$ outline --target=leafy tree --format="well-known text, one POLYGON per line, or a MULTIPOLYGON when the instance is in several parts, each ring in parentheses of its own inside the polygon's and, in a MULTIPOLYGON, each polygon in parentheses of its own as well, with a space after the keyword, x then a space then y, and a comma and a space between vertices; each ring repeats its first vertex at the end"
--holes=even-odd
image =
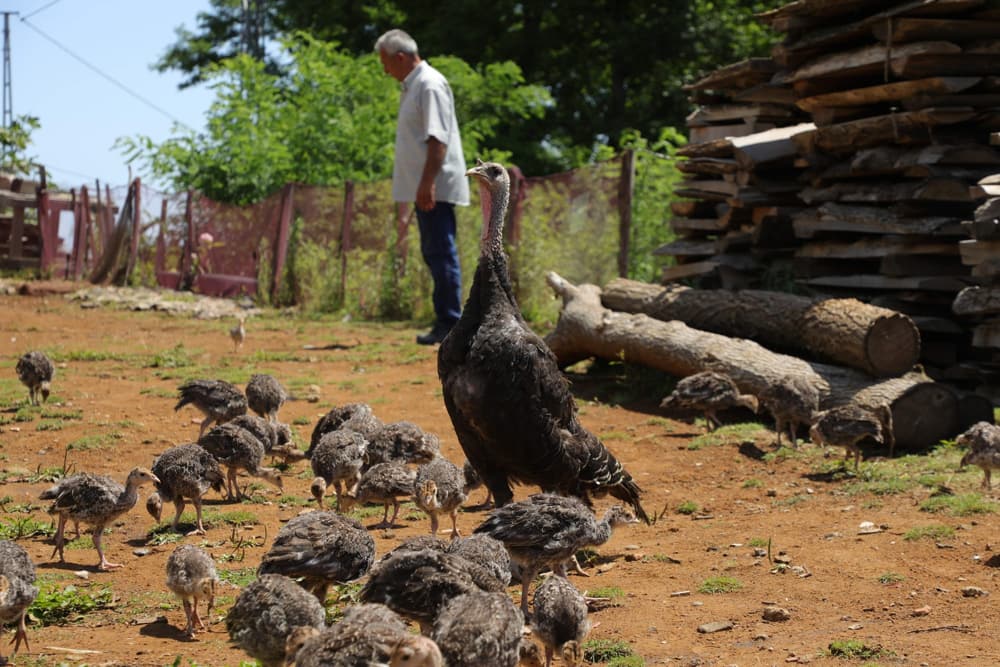
POLYGON ((36 158, 30 156, 26 153, 31 143, 32 132, 40 128, 39 118, 28 115, 22 115, 12 119, 9 127, 4 128, 0 127, 0 170, 19 175, 27 175, 34 169, 36 158))
MULTIPOLYGON (((204 133, 183 132, 158 145, 143 136, 119 139, 118 146, 130 160, 140 161, 155 177, 166 180, 176 189, 194 188, 217 200, 235 203, 257 201, 291 181, 315 185, 338 184, 348 179, 368 181, 391 176, 399 85, 386 75, 373 52, 355 57, 333 45, 300 33, 283 42, 289 63, 284 76, 270 73, 266 63, 241 54, 205 69, 204 76, 217 95, 208 113, 207 127, 204 133)), ((454 58, 443 58, 437 63, 449 77, 457 98, 467 161, 477 156, 505 159, 510 156, 491 148, 503 115, 540 114, 550 99, 542 88, 524 85, 519 69, 511 63, 490 64, 477 70, 454 58)))
MULTIPOLYGON (((542 173, 578 165, 593 159, 600 145, 620 148, 624 132, 633 127, 647 137, 658 137, 664 127, 681 127, 690 105, 681 86, 708 71, 751 55, 764 55, 775 37, 753 19, 753 14, 783 4, 781 0, 597 0, 589 2, 523 2, 519 0, 496 0, 487 6, 470 0, 383 0, 356 4, 345 0, 275 0, 269 4, 269 28, 274 36, 295 29, 305 29, 318 38, 336 41, 351 54, 370 54, 375 38, 386 29, 403 25, 423 46, 423 52, 437 66, 441 53, 455 56, 475 68, 489 63, 508 61, 518 64, 527 82, 546 87, 554 101, 543 116, 516 113, 499 117, 497 132, 504 137, 504 147, 527 173, 542 173)), ((213 0, 214 14, 199 14, 200 32, 179 31, 179 40, 157 66, 181 69, 196 78, 204 60, 219 59, 232 51, 240 14, 220 7, 236 5, 235 0, 213 0)))

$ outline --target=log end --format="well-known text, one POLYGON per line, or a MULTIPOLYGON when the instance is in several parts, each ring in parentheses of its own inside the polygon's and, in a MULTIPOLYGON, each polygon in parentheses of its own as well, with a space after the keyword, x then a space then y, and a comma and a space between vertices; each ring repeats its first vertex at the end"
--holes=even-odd
POLYGON ((892 406, 893 425, 897 451, 921 451, 937 445, 939 441, 956 436, 960 431, 959 426, 960 418, 958 397, 951 389, 939 383, 927 382, 914 385, 893 401, 892 406))
POLYGON ((918 361, 920 356, 921 345, 919 329, 909 317, 900 313, 880 317, 873 321, 867 331, 864 342, 864 353, 869 366, 868 370, 874 377, 897 377, 911 370, 918 361))

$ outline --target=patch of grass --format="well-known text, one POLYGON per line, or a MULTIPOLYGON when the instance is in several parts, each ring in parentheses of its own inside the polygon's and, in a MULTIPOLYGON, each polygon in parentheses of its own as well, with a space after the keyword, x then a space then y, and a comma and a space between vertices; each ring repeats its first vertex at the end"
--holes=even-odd
POLYGON ((885 585, 897 583, 901 582, 905 580, 905 576, 898 573, 892 572, 886 572, 879 575, 878 579, 879 583, 885 585))
POLYGON ((64 410, 48 408, 43 408, 40 415, 42 419, 80 420, 84 419, 82 410, 64 410))
POLYGON ((866 660, 892 656, 894 653, 886 650, 879 646, 871 647, 859 640, 850 639, 848 640, 834 640, 829 645, 829 651, 832 656, 848 659, 855 659, 866 660))
POLYGON ((764 454, 763 460, 770 463, 775 462, 780 462, 785 460, 803 458, 806 456, 805 451, 789 447, 784 444, 776 450, 771 451, 764 454))
POLYGON ((51 522, 40 522, 30 516, 24 517, 14 517, 6 521, 0 522, 0 539, 15 540, 39 535, 46 536, 54 535, 55 529, 51 522))
POLYGON ((955 529, 950 526, 939 524, 931 525, 913 528, 909 530, 903 535, 903 539, 909 541, 914 541, 926 538, 935 540, 948 539, 954 537, 955 529))
POLYGON ((676 508, 676 513, 686 515, 691 515, 695 513, 699 510, 698 504, 693 501, 688 500, 683 502, 676 508))
POLYGON ((590 663, 607 663, 613 659, 632 657, 634 653, 630 645, 626 642, 620 640, 602 639, 593 639, 585 642, 582 646, 584 659, 590 663))
POLYGON ((176 390, 168 390, 156 387, 143 388, 139 393, 145 395, 162 398, 176 398, 177 394, 176 390))
POLYGON ((764 484, 762 480, 755 478, 750 478, 752 479, 745 480, 741 486, 745 489, 761 488, 764 484))
POLYGON ((767 431, 762 424, 754 422, 725 425, 711 432, 693 438, 687 446, 687 450, 698 450, 707 446, 715 446, 727 444, 736 444, 747 441, 753 441, 763 436, 767 431))
POLYGON ((88 450, 103 449, 107 447, 116 441, 125 438, 124 434, 117 432, 110 433, 87 435, 70 442, 67 446, 68 450, 84 451, 88 450))
POLYGON ((57 431, 61 430, 65 427, 65 423, 59 419, 44 419, 36 425, 36 431, 57 431))
POLYGON ((36 622, 44 626, 64 623, 75 620, 92 611, 110 607, 114 601, 114 595, 112 589, 106 586, 94 589, 81 589, 72 584, 66 585, 54 582, 48 585, 43 584, 35 601, 29 608, 29 616, 36 622))
MULTIPOLYGON (((203 524, 206 528, 223 524, 239 527, 249 525, 256 525, 260 523, 259 519, 254 513, 244 510, 238 510, 223 512, 217 510, 213 508, 203 508, 203 524)), ((181 521, 193 524, 197 521, 194 513, 184 512, 181 517, 181 521)))
POLYGON ((23 406, 16 411, 13 418, 15 422, 26 422, 33 421, 36 415, 40 413, 40 408, 33 406, 23 406))
POLYGON ((709 578, 702 582, 698 589, 699 592, 709 594, 717 594, 733 592, 740 590, 743 586, 742 582, 733 577, 721 576, 709 578))
POLYGON ((173 530, 171 522, 168 521, 151 529, 147 535, 146 544, 152 546, 160 546, 166 544, 176 543, 183 540, 184 535, 173 530))
POLYGON ((920 507, 921 511, 933 513, 946 513, 952 516, 960 517, 978 514, 991 514, 997 512, 997 504, 984 498, 978 493, 956 495, 940 495, 934 496, 921 503, 920 507))
POLYGON ((773 501, 772 505, 776 507, 791 507, 808 500, 809 496, 805 494, 798 494, 773 501))
POLYGON ((596 598, 607 598, 610 606, 615 607, 619 607, 623 606, 626 595, 625 591, 619 587, 615 586, 611 586, 593 589, 590 589, 587 593, 588 596, 596 598))
POLYGON ((640 656, 634 654, 629 656, 614 658, 607 662, 607 667, 645 667, 645 660, 640 656))
POLYGON ((257 577, 257 571, 255 567, 248 567, 250 568, 227 569, 218 569, 219 578, 223 581, 242 588, 254 581, 257 577))
POLYGON ((170 349, 161 352, 155 353, 146 365, 146 367, 155 368, 177 368, 186 367, 194 365, 191 354, 185 347, 183 343, 179 343, 170 349))
POLYGON ((294 419, 292 422, 293 425, 306 426, 311 424, 311 419, 305 416, 301 416, 294 419))
POLYGON ((767 547, 770 541, 770 540, 762 538, 755 537, 748 540, 747 545, 751 547, 758 548, 767 547))
POLYGON ((72 350, 66 351, 53 352, 51 356, 53 361, 57 363, 75 361, 95 362, 104 361, 115 361, 126 362, 132 359, 131 355, 106 351, 86 350, 72 350))

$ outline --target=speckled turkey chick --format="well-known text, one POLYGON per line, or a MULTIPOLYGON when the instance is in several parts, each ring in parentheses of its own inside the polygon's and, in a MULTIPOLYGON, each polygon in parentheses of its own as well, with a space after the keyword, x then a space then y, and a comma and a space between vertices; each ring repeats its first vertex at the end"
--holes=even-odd
POLYGON ((550 576, 536 589, 533 600, 533 615, 531 625, 534 635, 541 640, 545 648, 545 666, 549 667, 554 653, 559 653, 563 665, 577 667, 583 664, 583 656, 582 643, 591 629, 586 601, 573 584, 563 577, 550 576))
POLYGON ((213 559, 204 549, 194 545, 183 544, 177 547, 168 558, 166 565, 166 587, 180 598, 185 612, 187 625, 184 632, 193 639, 197 629, 206 630, 205 624, 198 611, 198 605, 201 600, 207 600, 206 616, 210 616, 214 604, 215 592, 219 579, 213 559))
POLYGON ((272 422, 277 421, 277 413, 288 398, 287 392, 277 379, 268 374, 253 374, 247 384, 245 390, 248 407, 262 417, 272 422))
POLYGON ((368 436, 369 442, 366 455, 366 467, 393 461, 399 461, 416 464, 428 463, 438 456, 440 449, 440 440, 436 435, 426 432, 414 423, 403 421, 386 424, 368 436))
POLYGON ((368 667, 376 664, 383 665, 389 662, 395 646, 410 634, 405 621, 388 607, 380 604, 358 604, 346 608, 342 619, 321 632, 311 628, 298 630, 289 639, 286 654, 296 667, 368 667))
POLYGON ((875 412, 854 404, 845 404, 816 414, 810 432, 810 440, 818 446, 845 447, 847 457, 853 453, 854 469, 858 469, 862 453, 860 443, 866 439, 881 445, 886 443, 889 447, 890 458, 894 450, 894 442, 891 409, 885 405, 880 406, 875 412))
POLYGON ((198 443, 227 468, 227 491, 229 498, 240 500, 246 497, 243 491, 238 485, 237 476, 239 470, 244 470, 252 476, 261 478, 281 489, 283 484, 279 471, 262 465, 265 447, 258 437, 246 429, 232 423, 225 423, 212 428, 199 439, 198 443))
POLYGON ((356 520, 332 512, 316 511, 300 515, 291 519, 281 528, 268 552, 264 555, 258 570, 259 574, 280 574, 300 580, 303 587, 316 595, 320 602, 325 602, 328 588, 331 584, 345 583, 362 577, 371 568, 375 555, 375 542, 366 529, 356 520))
POLYGON ((296 628, 308 627, 322 630, 325 625, 325 610, 317 599, 292 580, 282 575, 269 574, 261 576, 242 590, 226 617, 226 627, 232 642, 252 657, 258 660, 263 667, 278 667, 285 662, 287 640, 296 628))
POLYGON ((16 365, 16 372, 19 379, 29 390, 29 404, 38 405, 46 400, 50 393, 50 386, 55 373, 54 365, 47 355, 40 351, 29 351, 20 357, 16 365))
MULTIPOLYGON (((12 657, 16 654, 22 642, 29 648, 26 629, 26 620, 27 611, 38 595, 38 588, 34 585, 36 577, 35 567, 28 554, 21 546, 10 540, 0 540, 0 627, 9 623, 18 622, 13 641, 12 657)), ((9 664, 4 657, 0 655, 0 665, 9 664)))
POLYGON ((431 535, 436 535, 439 527, 439 514, 450 515, 452 526, 451 535, 453 539, 461 536, 457 524, 457 513, 466 499, 464 475, 458 467, 443 457, 438 456, 431 461, 418 467, 414 484, 414 499, 417 506, 429 515, 431 535))
POLYGON ((264 446, 265 455, 282 458, 287 465, 306 458, 304 453, 294 445, 290 427, 286 424, 275 421, 271 421, 255 415, 243 414, 227 422, 248 430, 256 436, 264 446))
POLYGON ((557 575, 566 577, 566 562, 582 547, 602 545, 610 539, 613 528, 639 521, 631 511, 620 505, 611 506, 599 522, 586 504, 576 498, 544 493, 494 509, 485 521, 475 529, 475 533, 485 533, 504 543, 513 561, 521 567, 522 596, 521 601, 523 616, 528 617, 528 589, 531 581, 544 567, 551 567, 557 575))
POLYGON ((323 435, 313 450, 310 462, 315 477, 311 489, 312 494, 322 510, 324 494, 332 483, 337 495, 337 510, 343 512, 344 498, 344 485, 348 491, 354 491, 361 478, 365 454, 368 444, 364 436, 350 429, 340 429, 323 435))
POLYGON ((489 665, 493 667, 516 667, 519 661, 524 622, 522 614, 505 592, 493 593, 476 591, 459 595, 447 602, 435 620, 431 637, 437 643, 447 665, 489 665))
POLYGON ((173 502, 175 509, 175 514, 172 525, 174 531, 178 531, 178 524, 185 507, 185 499, 191 499, 196 511, 196 528, 188 534, 205 534, 205 529, 202 520, 202 496, 211 489, 222 492, 225 478, 217 460, 209 452, 199 445, 192 443, 169 448, 153 461, 152 471, 159 481, 155 485, 156 490, 147 503, 147 509, 156 521, 160 521, 163 501, 173 502))
POLYGON ((722 425, 717 416, 718 412, 738 407, 747 408, 755 412, 759 409, 756 396, 741 393, 735 383, 729 376, 713 371, 704 371, 686 377, 678 381, 673 392, 661 401, 660 407, 665 410, 699 411, 703 413, 709 432, 722 425))
POLYGON ((413 495, 416 472, 401 462, 379 463, 364 472, 354 491, 345 491, 343 511, 349 511, 356 502, 364 503, 368 502, 383 503, 385 511, 382 522, 374 527, 379 528, 389 528, 394 525, 400 508, 400 499, 413 495), (393 507, 392 519, 388 519, 388 510, 390 503, 393 507))
POLYGON ((361 434, 367 438, 383 425, 381 421, 374 414, 370 406, 363 403, 350 403, 332 409, 319 419, 311 435, 309 447, 306 452, 307 458, 311 456, 314 449, 324 434, 341 429, 349 429, 361 434))
POLYGON ((147 468, 137 467, 130 472, 124 486, 107 476, 81 473, 63 479, 59 483, 40 494, 39 499, 54 501, 47 511, 58 516, 58 523, 54 540, 56 545, 52 556, 58 554, 60 562, 64 562, 64 530, 67 520, 73 520, 92 526, 92 540, 99 557, 98 569, 105 570, 119 568, 123 565, 108 561, 102 549, 102 538, 105 526, 133 508, 137 501, 139 488, 142 484, 159 482, 158 478, 147 468))
POLYGON ((362 601, 383 603, 401 615, 419 623, 423 631, 427 633, 444 604, 460 594, 477 591, 500 592, 505 589, 493 576, 482 567, 459 556, 432 549, 398 551, 377 563, 372 569, 368 579, 359 596, 362 601))
POLYGON ((207 427, 212 423, 221 424, 247 412, 247 403, 246 398, 239 388, 228 382, 221 380, 213 380, 195 379, 187 382, 179 387, 179 400, 174 409, 178 410, 186 405, 191 404, 204 414, 205 418, 200 425, 199 438, 204 434, 207 427))
POLYGON ((511 582, 511 560, 507 549, 503 543, 484 533, 477 533, 468 537, 456 539, 447 544, 447 552, 464 558, 483 567, 505 587, 511 582))
POLYGON ((790 444, 795 447, 797 443, 796 437, 799 426, 810 426, 819 408, 820 396, 816 388, 802 378, 791 376, 786 376, 768 386, 759 397, 761 405, 774 417, 777 437, 777 446, 781 447, 781 437, 786 428, 790 444))
POLYGON ((978 465, 983 471, 984 475, 982 486, 988 490, 992 490, 991 477, 992 470, 1000 469, 1000 426, 983 421, 979 421, 956 438, 956 444, 963 447, 968 447, 969 451, 964 455, 960 463, 960 468, 969 465, 978 465))

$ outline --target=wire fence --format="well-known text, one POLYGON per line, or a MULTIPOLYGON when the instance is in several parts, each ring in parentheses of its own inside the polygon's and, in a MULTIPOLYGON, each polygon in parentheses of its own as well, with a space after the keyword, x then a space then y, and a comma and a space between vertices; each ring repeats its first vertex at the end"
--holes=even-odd
MULTIPOLYGON (((95 198, 84 188, 74 194, 74 236, 64 269, 68 277, 127 280, 130 284, 165 287, 219 296, 247 295, 265 304, 326 312, 345 311, 358 318, 432 319, 431 280, 420 254, 414 215, 392 202, 390 181, 323 187, 289 184, 263 201, 244 207, 214 202, 194 192, 166 193, 141 185, 137 179, 130 187, 107 188, 95 198), (108 260, 108 253, 128 257, 118 270, 94 271, 108 260)), ((625 272, 623 257, 627 256, 632 170, 627 152, 612 160, 555 175, 527 178, 512 168, 512 198, 504 233, 515 291, 527 318, 553 322, 560 310, 544 280, 546 271, 555 271, 574 282, 602 283, 625 272)), ((483 213, 475 187, 470 207, 456 207, 459 251, 466 292, 477 262, 483 213)))

